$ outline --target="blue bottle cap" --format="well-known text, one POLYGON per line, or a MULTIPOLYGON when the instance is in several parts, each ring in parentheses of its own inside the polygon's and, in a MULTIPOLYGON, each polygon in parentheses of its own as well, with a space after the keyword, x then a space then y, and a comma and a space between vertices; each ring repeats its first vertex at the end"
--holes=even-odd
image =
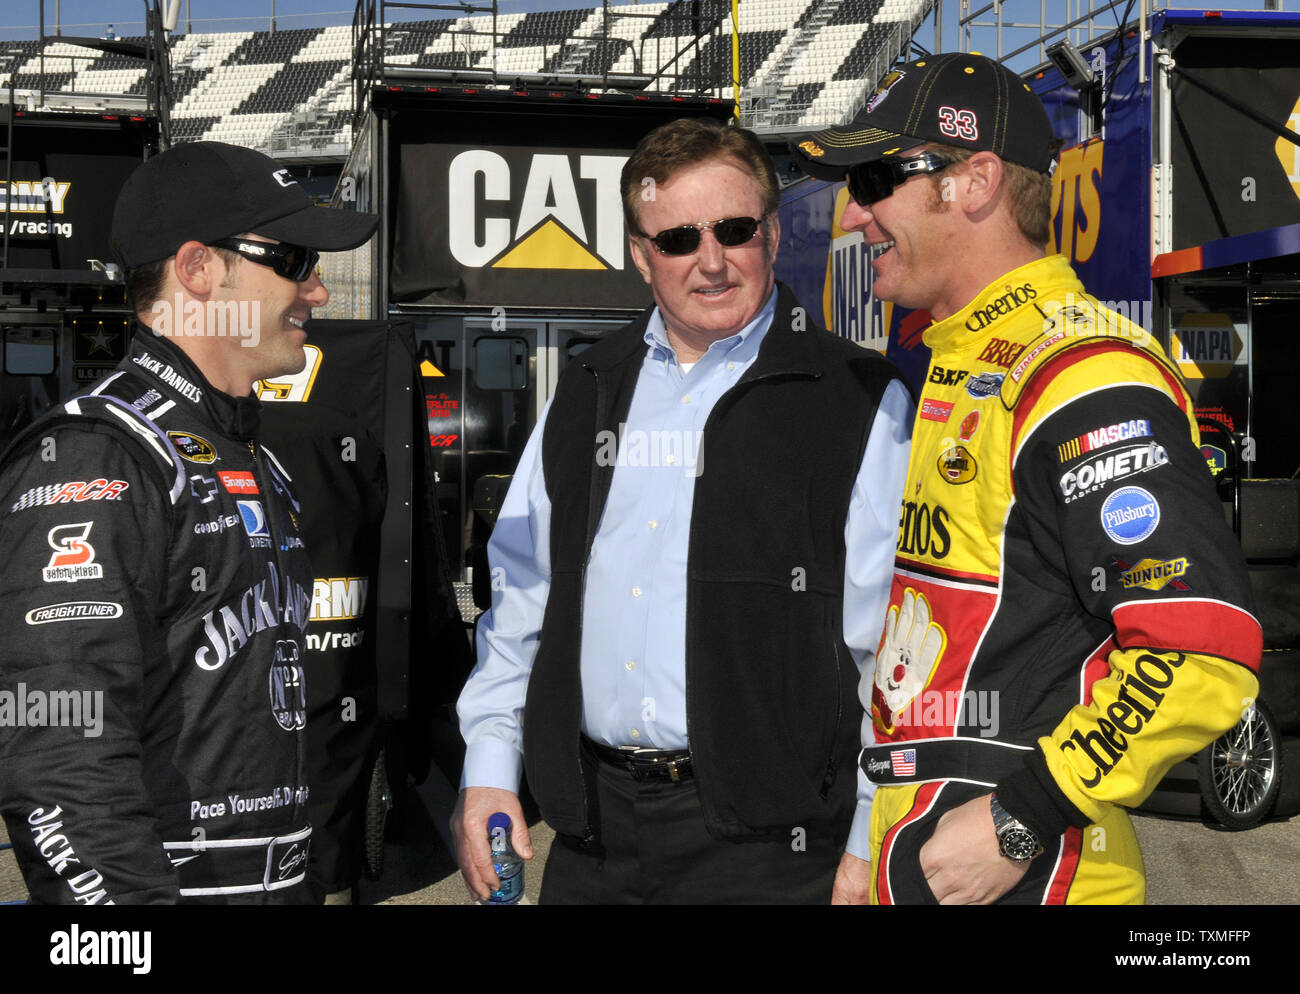
POLYGON ((498 828, 503 829, 508 834, 511 828, 511 820, 509 816, 502 812, 496 812, 491 815, 488 821, 488 827, 490 832, 498 828))

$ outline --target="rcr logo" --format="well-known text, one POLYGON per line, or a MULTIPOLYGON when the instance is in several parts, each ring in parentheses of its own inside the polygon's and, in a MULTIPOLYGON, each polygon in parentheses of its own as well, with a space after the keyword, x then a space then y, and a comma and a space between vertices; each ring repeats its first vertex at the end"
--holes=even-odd
POLYGON ((627 156, 577 154, 577 182, 574 175, 572 155, 535 153, 530 159, 522 201, 508 209, 514 220, 489 205, 511 201, 511 164, 502 154, 486 149, 473 149, 457 154, 448 167, 448 245, 455 260, 465 267, 478 268, 491 264, 503 268, 576 269, 624 269, 625 232, 619 189, 620 174, 627 156), (581 200, 589 206, 586 218, 580 202, 580 181, 590 181, 595 187, 583 186, 581 200), (594 238, 589 236, 587 222, 594 214, 594 238))

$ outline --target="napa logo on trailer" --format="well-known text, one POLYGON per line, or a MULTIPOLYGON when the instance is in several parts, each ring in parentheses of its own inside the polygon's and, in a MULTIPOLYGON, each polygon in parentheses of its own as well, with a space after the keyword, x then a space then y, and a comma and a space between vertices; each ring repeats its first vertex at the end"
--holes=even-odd
POLYGON ((1062 151, 1053 178, 1050 204, 1051 226, 1047 250, 1049 254, 1060 253, 1075 263, 1085 263, 1093 257, 1100 236, 1102 211, 1101 190, 1105 141, 1095 140, 1062 151))
POLYGON ((1244 327, 1240 331, 1229 315, 1221 313, 1189 313, 1182 316, 1171 336, 1170 354, 1186 379, 1221 379, 1227 377, 1236 366, 1246 364, 1248 358, 1244 347, 1244 327))
POLYGON ((591 152, 560 152, 501 147, 464 149, 453 154, 447 167, 446 206, 447 246, 456 263, 468 269, 624 270, 626 237, 620 194, 620 175, 628 155, 591 152))
POLYGON ((846 232, 841 225, 844 210, 849 201, 848 188, 840 188, 835 196, 830 245, 823 295, 824 326, 844 338, 882 353, 886 351, 893 306, 890 302, 874 302, 872 294, 874 274, 871 264, 873 254, 860 232, 846 232))

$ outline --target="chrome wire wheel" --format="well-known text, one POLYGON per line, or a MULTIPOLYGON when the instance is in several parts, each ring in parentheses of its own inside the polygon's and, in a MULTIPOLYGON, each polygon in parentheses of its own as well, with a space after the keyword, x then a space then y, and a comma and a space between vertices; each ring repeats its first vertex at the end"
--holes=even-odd
POLYGON ((1277 724, 1267 706, 1256 700, 1244 713, 1240 721, 1201 752, 1198 758, 1198 776, 1203 800, 1210 815, 1223 826, 1235 830, 1248 829, 1260 823, 1273 808, 1281 784, 1280 741, 1277 724))

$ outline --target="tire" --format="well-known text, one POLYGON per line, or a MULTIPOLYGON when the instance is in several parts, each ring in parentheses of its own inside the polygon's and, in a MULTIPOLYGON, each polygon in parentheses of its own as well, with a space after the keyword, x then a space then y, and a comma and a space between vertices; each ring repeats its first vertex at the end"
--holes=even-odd
POLYGON ((1198 777, 1203 802, 1209 815, 1222 826, 1231 830, 1244 830, 1256 826, 1266 818, 1273 808, 1282 786, 1281 740, 1277 723, 1266 705, 1257 699, 1234 727, 1204 749, 1198 756, 1198 777))
POLYGON ((384 838, 387 815, 392 806, 392 797, 388 782, 385 758, 385 752, 381 749, 372 768, 365 811, 364 854, 364 871, 366 880, 375 881, 382 876, 384 865, 384 838))

